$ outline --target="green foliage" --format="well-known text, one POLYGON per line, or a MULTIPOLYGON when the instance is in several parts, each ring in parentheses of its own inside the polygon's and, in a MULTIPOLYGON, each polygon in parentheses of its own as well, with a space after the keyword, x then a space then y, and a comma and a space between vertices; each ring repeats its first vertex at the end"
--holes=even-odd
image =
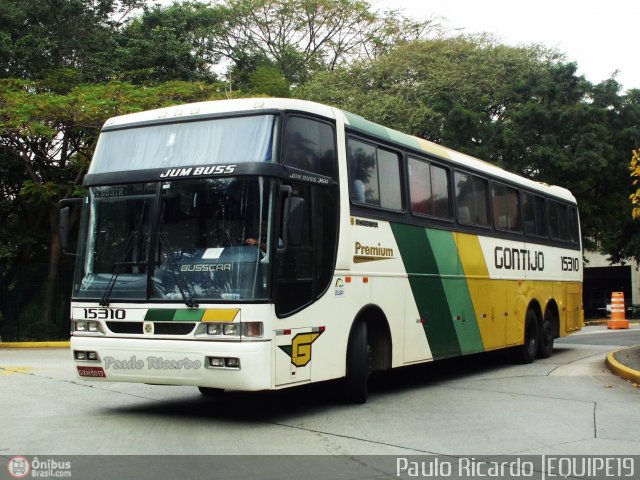
POLYGON ((129 23, 123 31, 116 57, 119 71, 124 72, 124 76, 147 82, 160 82, 176 80, 191 81, 215 81, 216 76, 211 69, 212 65, 219 62, 221 56, 213 47, 212 38, 217 36, 222 26, 221 7, 211 6, 196 2, 175 3, 165 8, 158 5, 146 9, 142 15, 129 23))
POLYGON ((236 79, 244 76, 243 69, 266 65, 276 68, 291 85, 303 85, 314 74, 345 65, 358 58, 376 56, 397 42, 423 37, 438 29, 432 22, 412 21, 394 12, 376 13, 369 2, 364 0, 227 0, 222 11, 224 28, 218 31, 210 40, 221 56, 232 62, 231 72, 236 79))
POLYGON ((0 77, 9 77, 41 79, 47 76, 48 72, 69 69, 78 71, 83 81, 104 80, 113 70, 112 55, 117 46, 119 37, 119 28, 129 15, 144 4, 144 0, 59 0, 55 1, 41 0, 0 0, 0 77))
POLYGON ((248 86, 250 91, 261 94, 277 97, 290 97, 290 86, 286 80, 277 69, 269 67, 261 66, 249 75, 249 79, 248 86))

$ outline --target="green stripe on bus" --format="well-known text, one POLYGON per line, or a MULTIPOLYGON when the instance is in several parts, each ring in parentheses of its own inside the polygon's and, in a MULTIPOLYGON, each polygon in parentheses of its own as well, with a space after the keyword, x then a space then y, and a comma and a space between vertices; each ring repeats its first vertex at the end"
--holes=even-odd
POLYGON ((432 229, 427 229, 427 234, 432 250, 438 253, 435 258, 442 281, 445 294, 452 316, 451 316, 462 354, 482 352, 484 348, 471 297, 455 241, 451 232, 432 229))
POLYGON ((173 321, 200 321, 204 315, 205 309, 178 309, 173 317, 173 321))
POLYGON ((344 111, 343 112, 351 126, 356 129, 372 135, 380 137, 388 140, 390 139, 389 130, 381 125, 376 124, 361 117, 357 115, 344 111))
POLYGON ((145 316, 145 321, 172 321, 176 311, 176 309, 149 309, 145 316))
MULTIPOLYGON (((412 291, 420 316, 424 321, 424 329, 434 359, 453 356, 461 354, 461 350, 444 286, 441 278, 436 259, 425 228, 392 223, 391 227, 399 248, 412 291)), ((447 255, 453 252, 438 252, 439 255, 447 255)))
POLYGON ((411 148, 424 151, 424 145, 421 144, 418 138, 377 124, 352 113, 343 111, 349 122, 352 127, 363 132, 388 140, 392 141, 411 148))

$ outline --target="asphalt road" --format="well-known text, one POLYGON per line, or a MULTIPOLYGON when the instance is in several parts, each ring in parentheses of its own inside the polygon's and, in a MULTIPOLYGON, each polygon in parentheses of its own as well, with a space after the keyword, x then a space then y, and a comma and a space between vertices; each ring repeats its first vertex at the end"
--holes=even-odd
POLYGON ((373 378, 369 402, 359 406, 340 404, 330 383, 283 391, 254 393, 231 392, 214 401, 201 396, 195 388, 126 384, 92 383, 76 378, 68 349, 0 349, 0 456, 27 455, 238 455, 421 455, 428 454, 481 456, 555 454, 627 455, 640 453, 640 388, 610 374, 603 363, 607 353, 631 342, 639 343, 640 326, 627 331, 608 332, 604 327, 587 327, 579 335, 557 342, 553 357, 527 365, 513 365, 499 352, 395 370, 373 378))

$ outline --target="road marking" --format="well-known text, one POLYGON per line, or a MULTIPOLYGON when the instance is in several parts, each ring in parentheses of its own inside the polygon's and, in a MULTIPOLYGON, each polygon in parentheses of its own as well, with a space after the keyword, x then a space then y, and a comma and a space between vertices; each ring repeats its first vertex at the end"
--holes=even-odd
POLYGON ((21 366, 4 366, 0 367, 0 375, 22 374, 29 373, 33 371, 33 367, 21 366))

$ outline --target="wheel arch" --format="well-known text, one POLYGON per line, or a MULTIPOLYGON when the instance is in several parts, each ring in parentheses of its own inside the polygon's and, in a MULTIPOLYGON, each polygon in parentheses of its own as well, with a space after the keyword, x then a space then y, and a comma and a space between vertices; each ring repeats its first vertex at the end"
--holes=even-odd
POLYGON ((349 338, 351 337, 354 327, 358 322, 363 321, 367 324, 367 339, 372 351, 371 364, 372 371, 390 369, 392 365, 392 340, 391 333, 387 317, 383 311, 378 305, 373 304, 369 304, 362 307, 355 316, 350 329, 349 338))
POLYGON ((538 300, 536 299, 532 299, 529 303, 525 312, 525 318, 528 311, 532 310, 536 315, 539 326, 541 325, 543 317, 542 312, 542 308, 538 300))

